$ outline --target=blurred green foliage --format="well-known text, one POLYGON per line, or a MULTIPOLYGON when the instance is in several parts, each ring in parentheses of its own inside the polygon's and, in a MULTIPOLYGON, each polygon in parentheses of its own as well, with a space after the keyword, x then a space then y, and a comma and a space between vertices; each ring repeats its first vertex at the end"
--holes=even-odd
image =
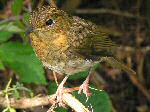
POLYGON ((11 68, 20 78, 21 81, 26 83, 45 84, 47 83, 44 74, 43 66, 42 65, 38 58, 36 56, 31 46, 27 43, 28 37, 25 35, 26 31, 26 30, 29 24, 29 12, 25 11, 23 11, 23 0, 14 0, 12 4, 12 12, 14 16, 18 16, 18 18, 16 17, 15 19, 17 20, 10 21, 0 22, 0 69, 3 70, 7 67, 11 68), (14 37, 14 34, 21 35, 16 37, 19 37, 22 41, 20 42, 15 42, 17 41, 10 38, 14 37))
POLYGON ((37 58, 33 51, 31 46, 30 45, 14 42, 8 42, 10 43, 5 43, 0 45, 0 58, 2 62, 3 62, 5 66, 9 66, 11 68, 20 76, 22 81, 28 83, 45 84, 46 84, 46 81, 44 75, 43 76, 44 72, 42 66, 40 62, 37 58))
POLYGON ((12 11, 14 15, 19 15, 22 10, 23 4, 23 0, 14 0, 13 4, 12 5, 12 11))
POLYGON ((0 70, 5 70, 5 68, 1 60, 0 61, 0 70))
POLYGON ((86 98, 85 94, 78 94, 78 91, 75 91, 74 94, 79 101, 81 101, 87 108, 88 106, 90 110, 94 112, 110 112, 112 111, 112 107, 108 94, 104 91, 100 91, 94 88, 89 90, 94 94, 91 95, 87 101, 87 103, 85 100, 86 98))
POLYGON ((0 43, 7 41, 8 39, 12 37, 12 33, 11 32, 7 32, 3 31, 1 32, 0 33, 0 43))

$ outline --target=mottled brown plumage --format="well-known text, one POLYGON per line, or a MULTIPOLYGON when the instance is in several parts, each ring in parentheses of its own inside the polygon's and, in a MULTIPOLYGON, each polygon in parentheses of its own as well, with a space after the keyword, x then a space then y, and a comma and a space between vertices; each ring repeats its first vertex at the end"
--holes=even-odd
POLYGON ((105 52, 110 51, 113 46, 115 46, 115 44, 108 38, 108 34, 99 26, 95 25, 95 24, 85 20, 78 17, 68 15, 67 13, 61 10, 56 9, 58 8, 47 6, 49 7, 43 7, 32 13, 30 21, 33 31, 30 35, 31 40, 33 48, 34 48, 37 55, 42 61, 44 66, 45 66, 55 71, 55 72, 67 74, 73 74, 77 72, 82 71, 89 68, 93 66, 93 64, 98 63, 101 55, 98 55, 102 52, 105 52), (50 19, 52 23, 53 24, 47 24, 47 23, 50 19))
MULTIPOLYGON (((115 45, 108 36, 108 33, 105 32, 103 28, 93 23, 80 18, 75 16, 71 16, 69 15, 65 12, 54 7, 48 6, 46 7, 42 7, 35 11, 31 14, 30 22, 32 30, 31 34, 30 32, 30 37, 32 45, 37 55, 41 60, 44 66, 45 66, 54 71, 58 73, 64 74, 71 75, 80 71, 85 71, 83 70, 89 69, 90 70, 89 74, 91 73, 91 69, 93 65, 98 63, 102 61, 106 61, 107 62, 114 67, 121 69, 128 72, 128 73, 135 74, 135 72, 131 69, 127 67, 123 64, 116 60, 111 54, 111 49, 115 47, 115 45)), ((62 96, 64 88, 63 86, 66 80, 67 80, 67 76, 59 86, 57 91, 56 94, 57 98, 57 102, 62 106, 63 106, 62 100, 62 96)), ((90 95, 88 89, 89 75, 88 77, 80 87, 79 93, 83 90, 83 91, 87 96, 90 95)))

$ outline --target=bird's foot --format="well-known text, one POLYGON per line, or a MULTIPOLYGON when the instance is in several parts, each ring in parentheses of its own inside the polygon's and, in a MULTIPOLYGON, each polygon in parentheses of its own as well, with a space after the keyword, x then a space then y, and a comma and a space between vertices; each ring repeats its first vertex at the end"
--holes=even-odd
POLYGON ((88 75, 88 76, 81 86, 80 87, 78 92, 80 95, 82 91, 86 96, 88 101, 88 97, 92 95, 92 94, 89 90, 89 81, 90 75, 88 75))
POLYGON ((56 94, 55 92, 56 100, 56 104, 57 102, 58 106, 63 107, 65 107, 65 105, 63 101, 63 94, 66 93, 66 88, 64 86, 65 83, 68 78, 68 76, 66 76, 60 84, 57 89, 56 94))
POLYGON ((52 112, 52 110, 54 110, 57 106, 62 107, 66 108, 64 107, 66 107, 64 102, 63 101, 63 94, 66 93, 66 88, 64 86, 65 83, 68 78, 68 77, 67 75, 59 85, 55 94, 51 100, 53 102, 51 108, 50 107, 49 111, 46 112, 52 112))

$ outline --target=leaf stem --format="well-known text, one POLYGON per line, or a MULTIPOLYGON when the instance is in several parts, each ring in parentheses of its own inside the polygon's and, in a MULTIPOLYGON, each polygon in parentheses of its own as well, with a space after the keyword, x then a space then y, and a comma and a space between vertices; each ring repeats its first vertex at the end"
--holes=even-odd
POLYGON ((7 103, 7 107, 10 108, 10 104, 8 91, 11 83, 12 82, 12 78, 10 78, 7 84, 5 90, 5 94, 6 92, 5 96, 7 103))

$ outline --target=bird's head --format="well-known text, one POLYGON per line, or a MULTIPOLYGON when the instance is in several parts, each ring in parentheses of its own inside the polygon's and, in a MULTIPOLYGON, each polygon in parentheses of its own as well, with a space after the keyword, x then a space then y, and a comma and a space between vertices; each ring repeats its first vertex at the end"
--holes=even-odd
POLYGON ((44 62, 47 57, 50 51, 56 51, 63 48, 67 48, 68 44, 67 35, 69 31, 71 24, 71 17, 65 12, 61 10, 59 10, 55 7, 48 6, 44 6, 44 7, 39 8, 31 13, 30 20, 30 26, 31 28, 29 32, 29 36, 33 47, 35 50, 37 55, 38 55, 44 62))
POLYGON ((56 34, 63 33, 67 32, 69 30, 71 21, 70 19, 71 19, 66 12, 65 12, 61 10, 59 10, 55 7, 48 6, 44 6, 40 8, 39 8, 31 13, 30 20, 30 26, 32 29, 31 33, 32 32, 33 32, 39 36, 39 37, 44 38, 53 38, 56 34))

